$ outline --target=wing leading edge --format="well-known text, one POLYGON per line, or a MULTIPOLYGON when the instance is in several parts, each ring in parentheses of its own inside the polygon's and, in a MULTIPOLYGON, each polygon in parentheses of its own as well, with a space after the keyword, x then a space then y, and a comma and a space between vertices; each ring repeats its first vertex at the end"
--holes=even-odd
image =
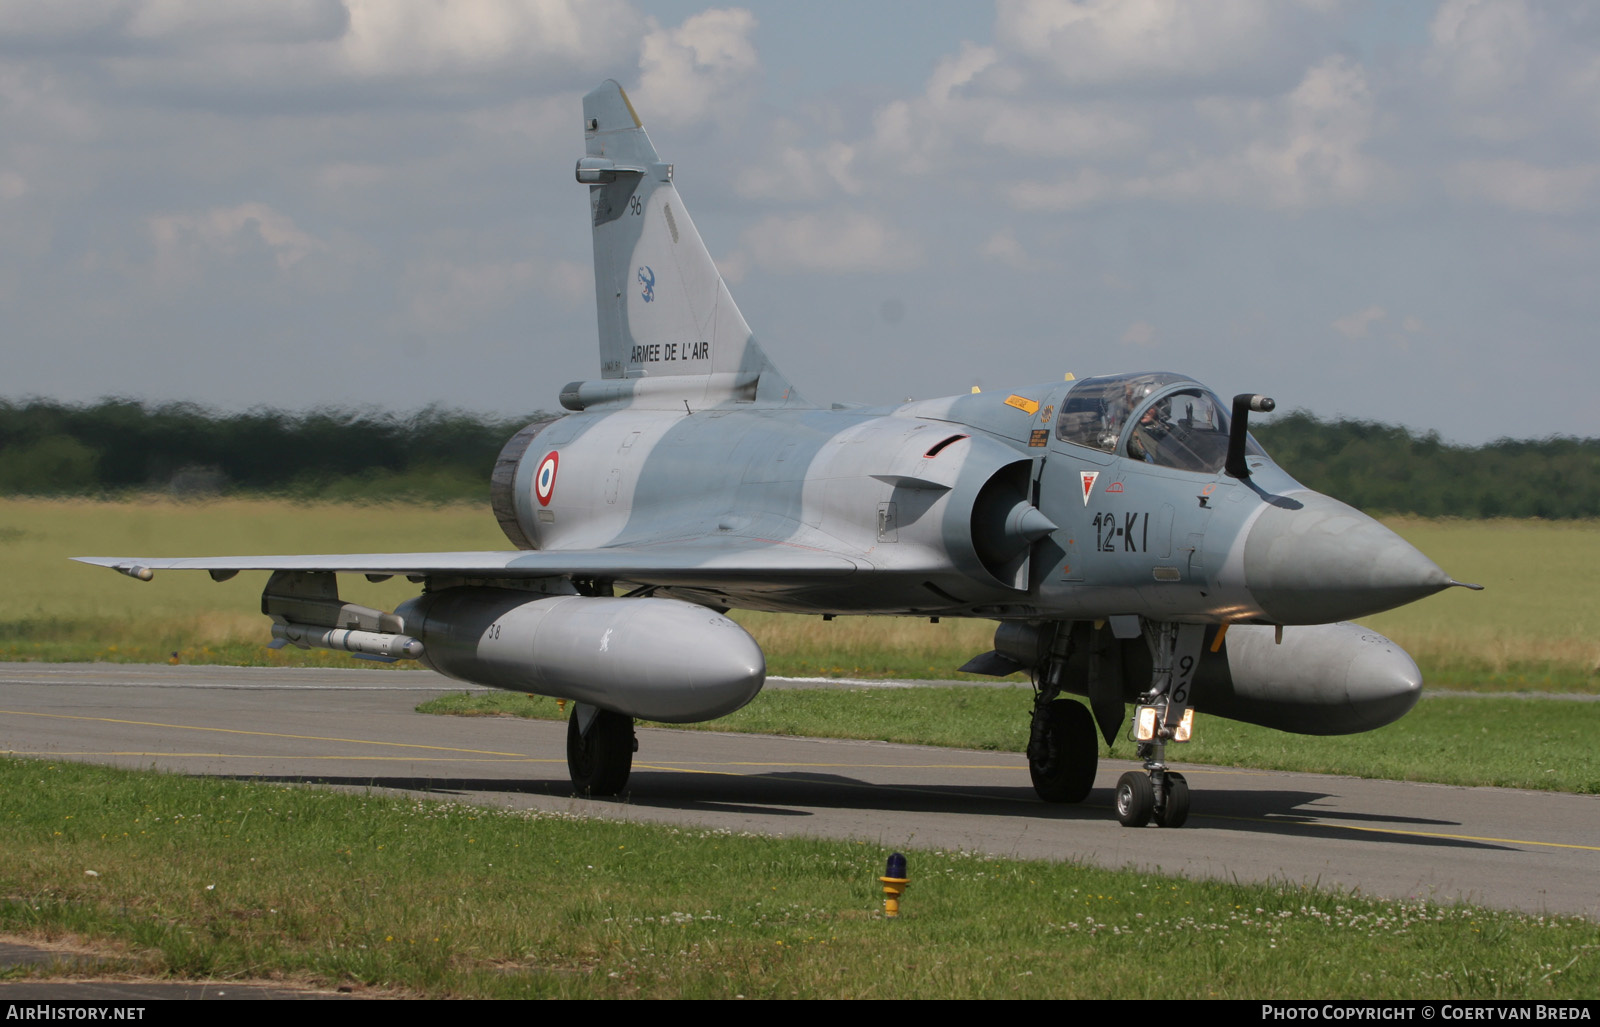
POLYGON ((233 556, 182 558, 74 556, 78 562, 110 568, 144 580, 157 570, 204 570, 216 576, 254 570, 350 573, 373 575, 517 578, 567 577, 611 578, 644 584, 712 586, 750 581, 807 583, 870 568, 864 561, 815 549, 762 540, 698 539, 638 546, 566 551, 470 551, 464 552, 233 556))

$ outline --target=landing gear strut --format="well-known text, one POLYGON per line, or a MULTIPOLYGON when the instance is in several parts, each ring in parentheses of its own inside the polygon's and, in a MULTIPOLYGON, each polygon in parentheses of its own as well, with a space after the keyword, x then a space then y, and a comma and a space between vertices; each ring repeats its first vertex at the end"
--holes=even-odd
POLYGON ((1153 669, 1151 686, 1134 708, 1133 732, 1145 772, 1128 772, 1119 779, 1115 800, 1118 819, 1123 826, 1142 827, 1154 819, 1159 827, 1180 827, 1187 821, 1190 805, 1189 787, 1183 775, 1167 768, 1164 751, 1169 740, 1187 741, 1185 718, 1204 633, 1204 625, 1151 622, 1145 624, 1145 636, 1151 650, 1153 669))
POLYGON ((631 773, 632 755, 637 749, 632 717, 576 703, 568 725, 567 754, 569 772, 574 789, 581 795, 608 796, 616 795, 624 788, 631 773))

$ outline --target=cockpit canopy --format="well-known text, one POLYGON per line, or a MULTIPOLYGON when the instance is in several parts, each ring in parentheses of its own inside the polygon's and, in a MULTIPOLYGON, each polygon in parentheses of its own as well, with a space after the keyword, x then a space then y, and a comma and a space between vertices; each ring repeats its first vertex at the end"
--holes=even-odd
MULTIPOLYGON (((1161 466, 1202 473, 1215 473, 1223 468, 1228 451, 1229 411, 1215 394, 1190 379, 1167 371, 1088 378, 1077 383, 1066 396, 1057 419, 1057 439, 1161 466)), ((1246 449, 1248 455, 1265 456, 1264 451, 1250 438, 1246 449)))

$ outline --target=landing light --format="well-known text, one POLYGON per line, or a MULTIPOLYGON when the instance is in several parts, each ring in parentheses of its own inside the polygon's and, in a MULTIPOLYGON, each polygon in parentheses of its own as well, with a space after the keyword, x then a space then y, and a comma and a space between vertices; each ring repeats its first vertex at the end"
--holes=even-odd
MULTIPOLYGON (((1149 705, 1138 707, 1135 715, 1134 728, 1134 739, 1138 742, 1156 741, 1160 728, 1163 707, 1149 705)), ((1193 709, 1185 709, 1181 719, 1173 730, 1169 740, 1173 742, 1188 742, 1192 737, 1193 709)))

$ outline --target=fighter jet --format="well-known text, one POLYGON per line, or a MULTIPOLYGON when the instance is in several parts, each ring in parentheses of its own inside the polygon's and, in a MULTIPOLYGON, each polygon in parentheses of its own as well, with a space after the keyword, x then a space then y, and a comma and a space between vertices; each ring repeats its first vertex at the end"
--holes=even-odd
POLYGON ((610 796, 626 787, 636 746, 634 719, 673 723, 712 720, 748 704, 766 680, 758 643, 724 613, 731 608, 807 614, 985 618, 998 621, 993 647, 960 669, 985 674, 1027 673, 1035 685, 1027 757, 1036 794, 1047 802, 1083 802, 1094 785, 1100 742, 1127 730, 1145 766, 1120 778, 1115 803, 1122 824, 1181 826, 1191 808, 1187 781, 1166 765, 1166 747, 1191 738, 1194 710, 1304 734, 1348 734, 1389 724, 1415 705, 1422 682, 1414 661, 1385 637, 1348 622, 1461 584, 1380 523, 1291 479, 1247 434, 1249 413, 1272 410, 1271 399, 1244 393, 1227 402, 1190 377, 1165 371, 1105 375, 868 409, 818 405, 803 398, 757 343, 622 87, 610 80, 583 98, 585 153, 575 168, 592 216, 601 377, 566 385, 558 398, 567 415, 528 425, 507 442, 492 472, 492 509, 513 548, 504 551, 206 558, 80 557, 143 580, 162 569, 202 569, 221 582, 242 571, 271 571, 261 602, 277 645, 329 648, 386 659, 413 659, 453 679, 573 700, 566 756, 578 792, 610 796), (340 600, 336 575, 405 576, 423 591, 389 613, 340 600))

